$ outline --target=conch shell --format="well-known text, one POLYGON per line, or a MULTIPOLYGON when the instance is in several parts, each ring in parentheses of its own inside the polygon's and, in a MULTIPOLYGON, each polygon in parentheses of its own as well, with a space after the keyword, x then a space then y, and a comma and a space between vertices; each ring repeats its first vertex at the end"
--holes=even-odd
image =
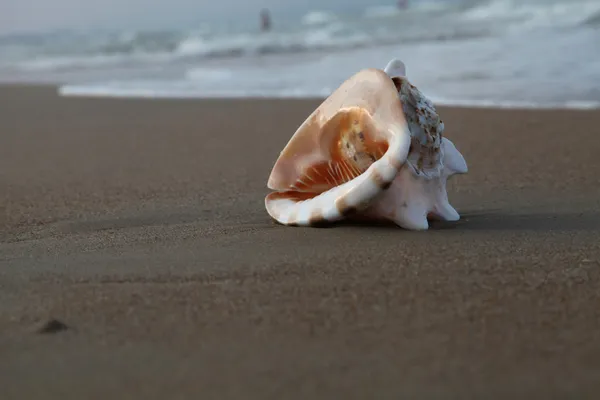
POLYGON ((362 70, 348 79, 321 104, 296 131, 279 156, 268 179, 268 187, 274 191, 265 197, 265 206, 270 216, 282 225, 309 226, 338 221, 353 216, 391 220, 401 227, 412 230, 424 230, 429 228, 428 218, 456 221, 461 217, 448 202, 446 183, 450 176, 467 172, 466 161, 450 140, 443 136, 444 125, 431 102, 406 78, 406 68, 400 60, 394 59, 383 70, 373 68, 362 70))

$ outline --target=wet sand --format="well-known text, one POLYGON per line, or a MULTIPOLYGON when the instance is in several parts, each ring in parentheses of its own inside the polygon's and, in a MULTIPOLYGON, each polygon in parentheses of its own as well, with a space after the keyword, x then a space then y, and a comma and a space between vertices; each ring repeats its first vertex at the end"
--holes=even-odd
POLYGON ((598 398, 600 389, 600 111, 544 111, 440 109, 449 136, 466 158, 470 172, 449 182, 449 199, 463 217, 458 223, 435 223, 428 232, 410 232, 391 226, 342 224, 327 228, 287 228, 272 222, 263 207, 267 178, 276 157, 298 125, 319 104, 320 100, 209 100, 161 101, 58 98, 53 87, 0 87, 0 384, 3 399, 103 399, 107 398, 198 399, 598 398), (61 324, 42 327, 54 318, 61 324))

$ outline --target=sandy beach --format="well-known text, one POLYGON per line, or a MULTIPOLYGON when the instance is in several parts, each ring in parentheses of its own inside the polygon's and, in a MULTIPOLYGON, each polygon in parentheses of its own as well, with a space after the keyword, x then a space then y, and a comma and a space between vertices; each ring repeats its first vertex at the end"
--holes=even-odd
POLYGON ((1 86, 0 91, 0 387, 2 399, 217 399, 598 398, 600 387, 600 112, 439 108, 448 134, 467 161, 470 172, 449 182, 449 198, 463 218, 457 223, 434 223, 428 232, 409 232, 393 226, 341 224, 326 228, 293 228, 274 224, 264 209, 267 176, 278 155, 297 127, 322 100, 147 100, 59 98, 54 87, 1 86), (54 318, 61 324, 41 329, 54 318))

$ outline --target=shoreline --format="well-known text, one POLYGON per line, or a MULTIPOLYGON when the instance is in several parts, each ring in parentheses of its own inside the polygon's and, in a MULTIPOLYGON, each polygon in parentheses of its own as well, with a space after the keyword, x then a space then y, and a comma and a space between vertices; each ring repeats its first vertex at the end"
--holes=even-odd
MULTIPOLYGON (((160 100, 165 101, 169 100, 176 101, 184 100, 195 101, 251 101, 255 100, 272 101, 285 101, 289 100, 304 101, 323 101, 327 96, 313 95, 282 95, 278 96, 266 95, 247 95, 243 94, 233 95, 216 94, 201 96, 197 94, 181 93, 179 95, 155 93, 151 94, 144 94, 134 91, 113 92, 100 90, 96 91, 87 89, 77 90, 78 84, 73 85, 66 83, 37 83, 15 82, 0 82, 0 87, 13 88, 49 89, 54 90, 59 97, 84 99, 117 99, 134 101, 143 100, 160 100)), ((540 103, 504 100, 451 100, 432 97, 432 100, 437 107, 448 108, 483 110, 512 110, 521 111, 525 110, 554 111, 566 110, 571 111, 593 111, 600 110, 600 100, 569 100, 561 102, 550 102, 540 103)))
MULTIPOLYGON (((320 96, 316 94, 296 95, 291 94, 271 95, 250 94, 242 93, 235 95, 228 95, 216 93, 209 95, 203 95, 182 92, 177 94, 156 92, 151 94, 143 94, 147 90, 122 90, 95 88, 84 85, 73 85, 67 84, 57 86, 57 93, 62 97, 96 98, 153 99, 177 100, 182 99, 194 99, 198 100, 209 99, 242 100, 254 100, 258 99, 269 100, 287 100, 291 99, 312 100, 323 100, 328 96, 320 96)), ((530 110, 600 110, 600 100, 568 100, 560 102, 526 102, 514 100, 440 99, 442 98, 430 97, 436 106, 456 108, 485 109, 530 110)))

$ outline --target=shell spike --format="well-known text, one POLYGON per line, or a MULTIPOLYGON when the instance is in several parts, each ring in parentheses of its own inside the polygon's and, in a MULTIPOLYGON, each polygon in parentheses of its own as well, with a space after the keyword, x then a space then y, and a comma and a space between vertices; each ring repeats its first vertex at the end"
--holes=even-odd
POLYGON ((397 210, 396 214, 393 219, 396 224, 403 228, 410 230, 426 230, 429 228, 429 224, 427 220, 427 214, 426 210, 418 206, 412 205, 407 206, 409 207, 402 207, 397 210))
POLYGON ((448 139, 444 137, 442 140, 443 144, 444 152, 444 165, 447 171, 448 176, 456 174, 465 174, 469 171, 465 160, 461 153, 457 150, 454 144, 448 139))
POLYGON ((447 199, 441 199, 438 203, 434 208, 432 212, 433 216, 439 219, 446 221, 457 221, 461 218, 458 213, 449 203, 447 199))

